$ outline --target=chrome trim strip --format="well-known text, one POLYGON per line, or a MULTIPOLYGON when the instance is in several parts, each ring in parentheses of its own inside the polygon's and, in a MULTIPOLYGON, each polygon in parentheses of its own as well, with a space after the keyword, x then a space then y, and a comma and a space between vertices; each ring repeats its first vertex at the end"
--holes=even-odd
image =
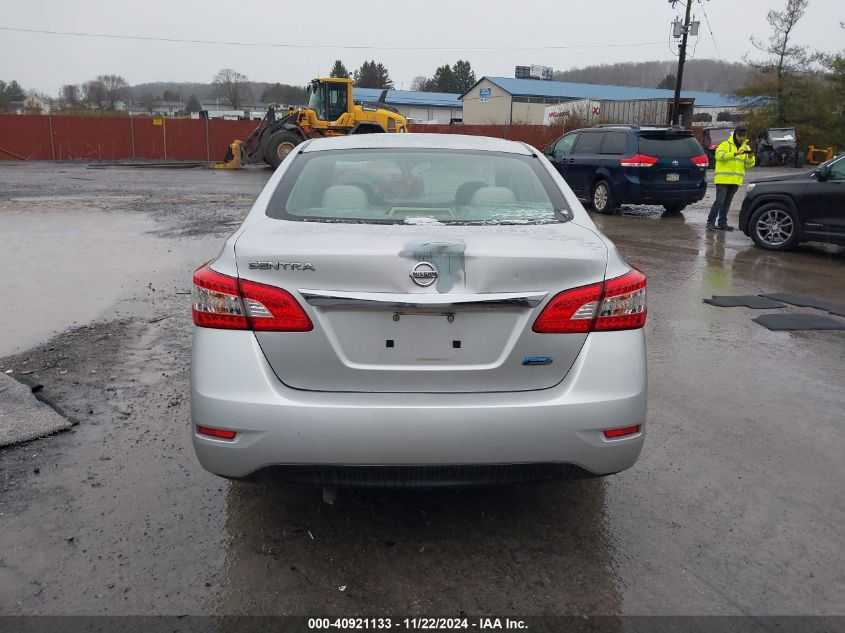
POLYGON ((446 294, 409 294, 366 292, 352 292, 323 290, 297 289, 309 305, 323 307, 350 307, 381 310, 388 309, 439 309, 460 308, 493 309, 505 307, 514 307, 533 308, 540 304, 547 296, 549 292, 517 293, 446 294))

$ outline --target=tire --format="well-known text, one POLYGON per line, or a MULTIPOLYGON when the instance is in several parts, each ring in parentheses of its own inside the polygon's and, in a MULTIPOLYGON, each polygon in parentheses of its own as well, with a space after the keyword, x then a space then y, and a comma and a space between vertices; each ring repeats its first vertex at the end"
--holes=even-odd
POLYGON ((685 204, 664 204, 663 206, 667 213, 679 213, 685 209, 687 205, 685 204))
POLYGON ((609 185, 606 180, 600 178, 593 186, 590 201, 593 208, 597 213, 608 214, 613 212, 615 205, 609 185))
POLYGON ((302 140, 299 136, 289 131, 279 131, 270 138, 263 159, 275 169, 279 166, 284 159, 302 140))
POLYGON ((805 165, 806 161, 806 155, 804 151, 800 151, 796 153, 795 162, 795 167, 801 167, 805 165))
POLYGON ((749 222, 748 228, 751 238, 758 247, 768 250, 779 251, 785 251, 794 248, 799 241, 800 233, 798 218, 795 212, 786 204, 782 202, 771 202, 763 205, 752 213, 749 222))

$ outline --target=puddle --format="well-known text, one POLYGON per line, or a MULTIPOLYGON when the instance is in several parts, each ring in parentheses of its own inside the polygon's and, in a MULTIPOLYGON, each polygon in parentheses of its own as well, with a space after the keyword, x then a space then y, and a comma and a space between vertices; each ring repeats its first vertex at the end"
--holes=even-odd
POLYGON ((147 217, 117 212, 107 212, 95 205, 103 199, 81 200, 77 198, 37 198, 6 201, 0 204, 0 268, 5 299, 0 318, 0 357, 27 349, 75 323, 83 323, 95 319, 120 299, 125 289, 136 287, 167 257, 171 242, 146 234, 157 227, 155 222, 147 217))

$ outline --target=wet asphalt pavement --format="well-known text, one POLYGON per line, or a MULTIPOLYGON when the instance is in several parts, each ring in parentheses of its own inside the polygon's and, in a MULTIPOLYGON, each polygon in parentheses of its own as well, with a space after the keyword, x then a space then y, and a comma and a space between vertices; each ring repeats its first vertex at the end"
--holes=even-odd
MULTIPOLYGON (((273 488, 221 480, 198 467, 189 440, 190 273, 219 250, 271 173, 261 168, 243 171, 88 169, 83 164, 0 164, 0 257, 6 293, 0 369, 44 388, 41 395, 78 424, 70 431, 0 451, 0 614, 317 614, 332 615, 583 614, 845 614, 845 481, 843 428, 845 332, 770 332, 750 320, 764 311, 706 306, 704 297, 781 291, 845 302, 845 249, 809 244, 787 254, 760 251, 741 233, 706 232, 703 225, 714 194, 678 215, 662 215, 662 208, 630 207, 613 216, 593 216, 598 225, 649 278, 650 422, 645 450, 635 468, 605 479, 454 491, 348 491, 335 506, 324 505, 316 489, 273 488)), ((739 192, 730 219, 734 225, 743 192, 739 192)))

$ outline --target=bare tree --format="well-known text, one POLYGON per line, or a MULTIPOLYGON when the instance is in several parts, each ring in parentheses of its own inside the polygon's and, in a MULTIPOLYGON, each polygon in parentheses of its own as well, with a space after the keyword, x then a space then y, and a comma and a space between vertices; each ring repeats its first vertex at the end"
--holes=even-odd
POLYGON ((97 80, 91 80, 82 85, 82 92, 85 103, 93 107, 99 108, 104 101, 106 101, 106 95, 105 88, 101 81, 97 80))
POLYGON ((67 84, 62 86, 60 97, 66 107, 74 107, 78 105, 81 99, 81 90, 79 85, 75 84, 67 84))
POLYGON ((123 97, 128 87, 128 82, 121 76, 113 74, 101 75, 95 79, 102 84, 104 92, 104 99, 108 104, 109 109, 114 110, 117 102, 123 100, 123 97))
POLYGON ((429 79, 426 77, 421 75, 413 78, 410 86, 410 90, 415 91, 421 91, 423 92, 428 91, 429 83, 429 79))
POLYGON ((767 20, 773 31, 766 43, 753 36, 750 41, 756 49, 768 55, 766 59, 759 61, 749 61, 760 73, 774 75, 776 82, 777 112, 777 124, 784 123, 785 113, 784 85, 787 77, 809 71, 813 63, 819 60, 819 54, 809 52, 808 47, 794 44, 792 40, 793 30, 807 8, 809 0, 787 0, 785 8, 781 11, 770 10, 767 15, 767 20))
POLYGON ((221 98, 229 102, 232 108, 236 110, 241 108, 249 97, 248 77, 231 69, 223 69, 218 72, 214 78, 213 83, 215 94, 221 98))

